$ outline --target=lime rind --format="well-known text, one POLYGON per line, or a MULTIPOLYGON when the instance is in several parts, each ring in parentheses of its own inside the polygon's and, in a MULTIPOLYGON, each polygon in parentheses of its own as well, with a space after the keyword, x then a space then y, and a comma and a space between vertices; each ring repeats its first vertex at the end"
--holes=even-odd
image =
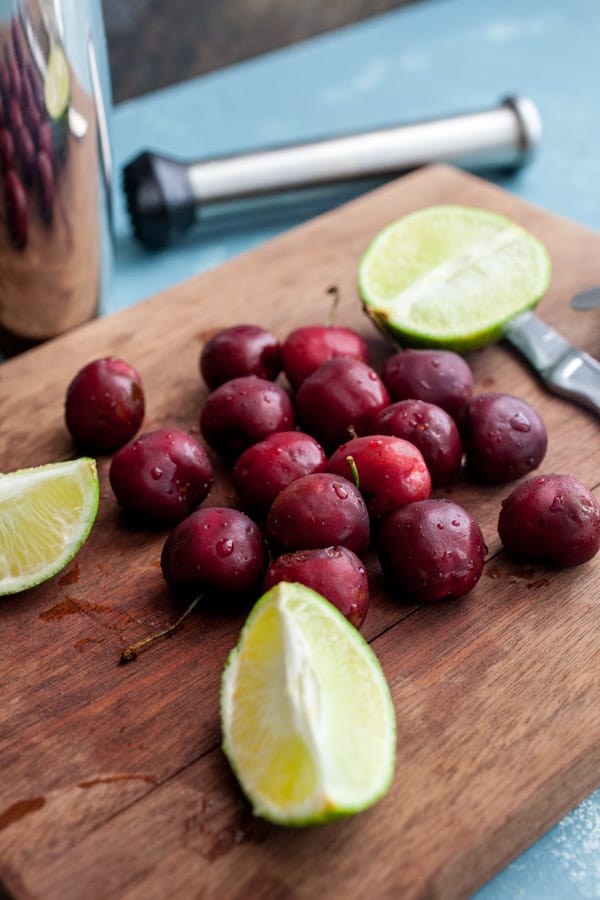
POLYGON ((379 328, 401 346, 441 347, 463 352, 483 346, 500 338, 507 322, 517 314, 536 306, 548 288, 551 271, 550 258, 544 245, 523 228, 505 217, 479 208, 459 206, 434 206, 412 213, 386 226, 369 244, 359 264, 358 287, 365 311, 379 328))
POLYGON ((96 517, 99 504, 99 483, 95 459, 82 457, 76 460, 23 469, 8 473, 0 473, 0 596, 14 594, 33 587, 47 580, 64 568, 74 557, 88 537, 96 517), (73 485, 79 498, 78 505, 73 506, 72 491, 73 485))
POLYGON ((221 684, 221 715, 223 750, 256 815, 285 826, 305 826, 325 823, 360 812, 378 801, 388 791, 394 775, 396 740, 395 714, 389 690, 376 655, 352 625, 323 597, 302 585, 281 583, 266 593, 253 608, 226 663, 221 684), (259 670, 256 685, 252 683, 253 674, 266 664, 263 658, 248 662, 267 617, 278 624, 280 641, 274 655, 279 659, 265 680, 259 670), (249 695, 253 709, 247 734, 239 727, 239 706, 249 695), (304 790, 306 795, 281 800, 276 794, 281 785, 292 794, 304 790), (264 767, 256 757, 264 755, 264 767))

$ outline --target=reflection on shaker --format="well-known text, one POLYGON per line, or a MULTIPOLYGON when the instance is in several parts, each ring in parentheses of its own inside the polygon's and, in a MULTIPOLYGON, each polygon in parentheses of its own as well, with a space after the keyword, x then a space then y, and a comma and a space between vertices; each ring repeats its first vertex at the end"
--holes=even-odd
MULTIPOLYGON (((72 65, 62 42, 65 33, 59 22, 60 3, 46 0, 20 0, 18 12, 0 31, 0 326, 13 335, 35 341, 53 337, 92 318, 97 308, 100 280, 98 148, 93 99, 72 65), (70 127, 71 103, 87 127, 75 137, 70 127)), ((85 49, 89 28, 82 20, 80 40, 85 49)))

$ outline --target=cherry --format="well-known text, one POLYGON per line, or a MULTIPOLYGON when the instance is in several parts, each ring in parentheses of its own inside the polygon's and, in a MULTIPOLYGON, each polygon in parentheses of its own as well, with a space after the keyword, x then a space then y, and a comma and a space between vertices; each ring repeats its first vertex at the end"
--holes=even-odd
POLYGON ((16 60, 10 51, 8 44, 4 44, 4 52, 8 70, 11 97, 20 102, 22 98, 22 81, 20 68, 16 60))
POLYGON ((166 581, 175 593, 197 593, 201 591, 214 591, 228 595, 251 594, 259 585, 265 568, 266 554, 264 539, 258 526, 247 516, 238 510, 219 507, 205 507, 195 511, 176 526, 165 542, 161 557, 161 567, 166 581))
POLYGON ((378 554, 384 574, 403 599, 415 602, 430 602, 462 596, 473 588, 482 574, 487 549, 479 526, 469 513, 456 503, 446 499, 428 499, 413 503, 395 511, 383 522, 377 541, 378 554))
POLYGON ((463 429, 463 439, 469 473, 478 481, 497 484, 512 481, 527 474, 539 466, 547 451, 547 432, 543 421, 537 412, 524 400, 509 394, 497 392, 487 392, 479 395, 471 400, 466 407, 463 429))
POLYGON ((412 502, 429 498, 431 491, 431 478, 422 454, 414 444, 395 436, 379 434, 354 439, 339 447, 329 459, 328 471, 350 479, 355 469, 358 477, 358 486, 367 504, 372 522, 379 522, 394 510, 412 502))
POLYGON ((322 364, 335 357, 349 357, 367 363, 369 359, 367 343, 356 331, 344 327, 329 325, 313 325, 297 329, 288 336, 282 347, 282 367, 293 388, 297 389, 305 379, 318 369, 322 364))
POLYGON ((37 110, 41 118, 45 118, 46 114, 46 109, 44 95, 43 84, 37 68, 31 62, 27 62, 25 69, 25 74, 28 80, 37 110))
POLYGON ((324 451, 312 437, 301 432, 285 432, 276 433, 253 445, 244 451, 235 464, 231 473, 233 482, 244 509, 255 516, 262 517, 266 514, 278 494, 289 484, 298 478, 311 473, 325 470, 327 461, 324 451))
POLYGON ((109 471, 109 477, 112 488, 120 504, 127 509, 156 523, 172 525, 179 522, 193 511, 207 496, 213 482, 212 467, 207 454, 203 447, 187 433, 174 429, 165 428, 144 434, 118 451, 112 459, 109 471))
POLYGON ((36 145, 39 150, 45 152, 50 160, 53 161, 54 153, 54 148, 51 124, 46 121, 39 123, 36 133, 36 145))
POLYGON ((281 348, 278 339, 270 332, 258 326, 242 324, 225 329, 210 338, 201 351, 199 363, 201 374, 208 387, 213 389, 225 382, 234 378, 253 375, 273 381, 280 372, 281 366, 280 362, 281 348))
POLYGON ((26 126, 22 124, 18 127, 13 128, 13 134, 15 146, 15 155, 25 183, 29 185, 33 179, 35 166, 35 158, 36 154, 34 142, 26 126))
POLYGON ((8 173, 6 172, 14 166, 14 144, 12 136, 9 130, 5 128, 0 128, 0 166, 3 173, 8 173))
POLYGON ((16 249, 22 250, 27 245, 29 222, 26 193, 21 180, 14 169, 9 169, 5 176, 5 183, 4 187, 6 219, 10 237, 16 249))
POLYGON ((463 408, 473 394, 473 377, 470 368, 464 359, 452 351, 428 349, 408 349, 395 354, 387 359, 382 370, 382 379, 394 401, 409 399, 419 399, 436 405, 447 411, 454 419, 460 422, 463 408))
POLYGON ((11 96, 10 74, 8 62, 4 56, 0 61, 0 93, 3 103, 3 112, 5 119, 8 119, 8 107, 11 96))
POLYGON ((263 591, 267 590, 282 581, 300 583, 316 591, 327 599, 358 629, 362 626, 369 607, 369 589, 366 571, 360 559, 348 547, 333 546, 324 548, 298 551, 282 555, 273 561, 268 568, 263 581, 263 591))
POLYGON ((278 494, 268 514, 266 524, 266 534, 276 550, 289 551, 328 547, 334 545, 342 545, 359 555, 367 549, 370 540, 368 512, 360 492, 347 479, 328 473, 313 473, 295 480, 278 494))
POLYGON ((531 477, 518 485, 507 498, 503 500, 498 522, 498 531, 503 544, 510 555, 519 560, 541 563, 561 568, 579 565, 591 559, 600 549, 600 505, 592 493, 578 480, 569 475, 551 474, 531 477))
POLYGON ((26 123, 32 134, 36 135, 41 124, 41 120, 29 81, 26 77, 22 79, 22 88, 23 92, 22 107, 23 116, 26 123))
POLYGON ((361 361, 345 357, 336 357, 323 364, 302 383, 295 397, 298 413, 305 430, 316 438, 326 449, 335 447, 347 439, 352 433, 363 434, 368 433, 370 422, 375 415, 389 404, 389 395, 381 380, 374 370, 361 361))
POLYGON ((375 433, 393 435, 407 440, 415 445, 421 452, 431 476, 432 485, 436 487, 448 484, 455 480, 461 468, 462 456, 462 443, 457 426, 453 418, 441 407, 419 400, 405 400, 393 403, 377 415, 372 422, 372 428, 375 433))
POLYGON ((35 176, 38 205, 42 219, 48 224, 52 221, 54 205, 54 177, 51 160, 45 151, 39 150, 36 157, 35 176))
POLYGON ((78 445, 99 452, 111 452, 121 447, 135 435, 141 424, 144 414, 144 394, 140 377, 137 371, 125 361, 114 357, 107 357, 90 362, 79 371, 68 386, 65 403, 65 419, 67 428, 78 445))
POLYGON ((11 17, 11 37, 14 56, 18 66, 19 70, 23 70, 25 55, 24 50, 24 46, 17 17, 11 17))
POLYGON ((19 128, 23 127, 23 119, 20 105, 15 97, 11 97, 8 103, 8 119, 13 133, 19 128))
POLYGON ((130 662, 160 638, 172 635, 208 593, 217 599, 220 610, 231 611, 231 601, 250 600, 259 586, 266 562, 266 550, 263 536, 254 522, 238 510, 219 507, 205 507, 194 512, 178 524, 165 541, 161 556, 162 572, 173 593, 178 597, 193 596, 187 608, 171 626, 138 641, 123 650, 120 659, 122 663, 130 662))
POLYGON ((245 376, 230 380, 219 386, 206 400, 200 415, 200 429, 206 441, 216 452, 229 459, 234 459, 248 447, 274 433, 291 430, 295 423, 294 409, 287 393, 278 385, 268 380, 254 376, 245 376))

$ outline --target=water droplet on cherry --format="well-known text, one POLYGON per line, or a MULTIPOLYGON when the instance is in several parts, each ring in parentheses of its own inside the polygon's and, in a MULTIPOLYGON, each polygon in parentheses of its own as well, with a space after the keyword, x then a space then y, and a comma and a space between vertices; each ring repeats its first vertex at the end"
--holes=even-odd
POLYGON ((522 412, 518 411, 511 417, 510 421, 510 425, 514 430, 522 432, 529 432, 531 429, 531 425, 528 419, 522 412))
POLYGON ((216 549, 217 553, 220 557, 225 558, 229 557, 233 552, 234 548, 234 544, 233 540, 229 539, 223 539, 218 541, 216 545, 216 549))
POLYGON ((336 494, 340 500, 346 500, 348 497, 348 492, 342 485, 338 483, 333 483, 333 487, 336 494))

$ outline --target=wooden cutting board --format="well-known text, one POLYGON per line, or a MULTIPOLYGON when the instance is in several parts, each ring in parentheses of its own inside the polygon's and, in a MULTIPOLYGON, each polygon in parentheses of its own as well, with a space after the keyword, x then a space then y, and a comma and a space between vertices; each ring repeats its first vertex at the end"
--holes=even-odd
MULTIPOLYGON (((203 612, 191 618, 178 634, 125 667, 117 665, 121 648, 173 619, 175 610, 161 576, 159 558, 166 533, 135 531, 123 522, 108 485, 106 458, 100 460, 102 506, 91 536, 73 563, 48 583, 0 603, 2 650, 0 657, 0 877, 7 891, 20 898, 165 898, 460 897, 477 888, 599 784, 600 758, 600 645, 600 557, 579 568, 562 572, 512 563, 502 552, 495 528, 501 499, 510 489, 456 485, 449 494, 479 518, 490 551, 484 574, 475 590, 464 599, 421 608, 404 606, 385 591, 374 559, 369 563, 373 602, 363 630, 379 656, 392 691, 398 718, 397 772, 391 791, 376 807, 349 820, 311 830, 283 830, 251 817, 219 748, 218 693, 224 659, 236 641, 242 618, 203 612)), ((511 216, 547 243, 555 273, 539 314, 579 346, 600 357, 600 314, 571 312, 568 303, 573 292, 600 281, 600 236, 525 204, 489 184, 446 167, 432 167, 396 181, 223 266, 119 314, 101 319, 0 366, 0 465, 2 471, 61 458, 71 447, 62 419, 65 388, 81 364, 110 352, 125 358, 141 371, 148 399, 144 431, 167 424, 194 430, 205 393, 196 368, 201 345, 215 330, 240 321, 260 322, 282 337, 295 326, 325 319, 330 285, 340 286, 340 321, 359 328, 370 340, 375 364, 390 350, 360 311, 355 285, 356 262, 371 236, 392 219, 426 205, 453 202, 483 207, 511 216)), ((594 489, 599 485, 599 422, 586 412, 545 392, 525 365, 504 345, 471 354, 477 391, 497 389, 519 394, 541 411, 549 430, 549 452, 540 471, 569 472, 594 489)), ((231 505, 236 499, 222 467, 210 503, 231 505)))

